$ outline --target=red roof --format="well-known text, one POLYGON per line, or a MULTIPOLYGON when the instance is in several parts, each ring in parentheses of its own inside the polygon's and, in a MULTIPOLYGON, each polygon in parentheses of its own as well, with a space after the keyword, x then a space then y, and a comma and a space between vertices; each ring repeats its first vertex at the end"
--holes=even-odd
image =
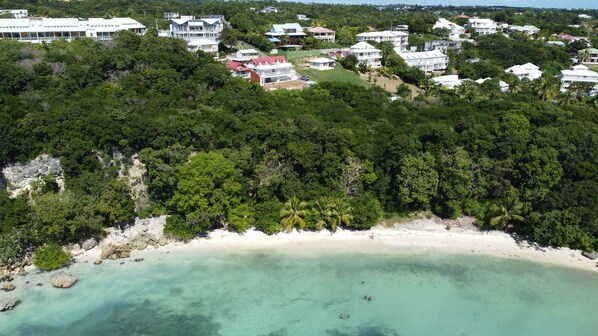
POLYGON ((228 62, 227 65, 228 68, 232 70, 241 71, 246 71, 250 70, 242 63, 238 62, 228 62))
POLYGON ((287 62, 287 59, 283 56, 273 56, 269 57, 264 57, 252 59, 250 62, 255 65, 262 63, 273 64, 271 63, 282 62, 287 62))
POLYGON ((335 31, 322 27, 313 27, 308 29, 308 32, 315 33, 334 33, 335 31))

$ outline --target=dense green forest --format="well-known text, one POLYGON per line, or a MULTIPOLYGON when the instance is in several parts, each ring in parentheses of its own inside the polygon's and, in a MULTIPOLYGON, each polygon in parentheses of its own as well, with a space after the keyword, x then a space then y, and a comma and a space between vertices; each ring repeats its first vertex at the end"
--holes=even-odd
MULTIPOLYGON (((142 37, 122 31, 113 42, 101 42, 85 39, 36 46, 0 40, 0 167, 30 160, 44 152, 61 159, 67 189, 61 193, 49 177, 31 194, 12 199, 0 189, 0 264, 9 263, 37 246, 78 242, 102 235, 104 227, 124 225, 134 218, 169 213, 166 232, 186 239, 216 228, 244 232, 250 225, 269 234, 296 227, 308 229, 335 228, 366 229, 377 223, 383 212, 405 214, 427 210, 447 219, 464 214, 477 217, 481 229, 509 229, 543 244, 592 250, 598 248, 598 115, 595 102, 574 100, 553 104, 538 87, 525 87, 505 95, 495 85, 467 86, 456 92, 430 91, 413 101, 391 99, 383 89, 325 82, 301 91, 265 91, 255 84, 231 77, 226 67, 205 54, 188 52, 184 41, 158 37, 151 31, 142 37), (119 179, 117 166, 104 164, 122 153, 125 159, 136 153, 147 168, 147 182, 151 203, 136 213, 127 183, 119 179)), ((508 66, 519 59, 487 55, 495 65, 508 66)), ((549 60, 559 59, 558 53, 543 55, 549 60)), ((536 48, 532 45, 513 44, 517 48, 536 48)), ((474 52, 485 53, 483 44, 474 52)))

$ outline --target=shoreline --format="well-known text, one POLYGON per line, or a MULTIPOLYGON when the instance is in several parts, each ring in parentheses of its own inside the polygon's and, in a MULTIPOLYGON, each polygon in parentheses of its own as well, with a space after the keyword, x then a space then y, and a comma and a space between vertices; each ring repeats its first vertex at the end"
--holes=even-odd
MULTIPOLYGON (((396 224, 391 228, 377 226, 367 231, 352 231, 339 229, 334 235, 329 231, 294 231, 290 233, 283 232, 270 236, 252 229, 242 234, 221 230, 211 231, 207 238, 195 238, 188 242, 170 241, 164 246, 131 251, 131 258, 116 259, 115 262, 130 261, 136 258, 150 258, 157 253, 195 252, 218 251, 227 252, 261 250, 275 250, 279 252, 295 252, 302 251, 312 253, 338 252, 379 253, 419 252, 432 251, 436 253, 446 253, 490 256, 508 259, 517 259, 598 273, 597 260, 591 260, 581 255, 581 251, 564 248, 539 247, 524 241, 516 241, 511 235, 497 231, 480 231, 469 224, 462 225, 453 223, 451 230, 446 230, 446 221, 426 219, 417 219, 405 224, 396 224)), ((100 243, 97 247, 74 256, 76 263, 87 262, 91 263, 100 258, 101 246, 106 244, 100 243)))

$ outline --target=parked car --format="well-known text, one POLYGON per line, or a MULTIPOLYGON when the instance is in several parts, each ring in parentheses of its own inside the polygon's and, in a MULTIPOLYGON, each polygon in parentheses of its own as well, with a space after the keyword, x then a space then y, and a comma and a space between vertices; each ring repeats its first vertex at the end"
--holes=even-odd
POLYGON ((300 79, 304 81, 308 81, 310 80, 309 76, 301 76, 300 79))

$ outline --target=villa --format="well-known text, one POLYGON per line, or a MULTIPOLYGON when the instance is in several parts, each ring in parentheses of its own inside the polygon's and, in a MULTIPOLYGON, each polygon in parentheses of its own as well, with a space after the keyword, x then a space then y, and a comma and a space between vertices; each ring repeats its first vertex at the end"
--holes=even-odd
POLYGON ((28 17, 30 18, 12 19, 0 19, 0 39, 6 39, 34 43, 51 42, 60 39, 65 39, 71 41, 77 38, 91 38, 99 40, 111 40, 117 31, 128 30, 138 34, 143 34, 147 28, 132 18, 114 18, 110 19, 96 18, 83 19, 71 18, 54 18, 28 17))
POLYGON ((446 75, 444 76, 440 76, 431 78, 431 81, 438 85, 442 86, 442 87, 450 89, 454 89, 461 84, 463 80, 459 79, 457 75, 446 75))
POLYGON ((355 55, 359 63, 362 63, 373 68, 377 68, 381 67, 382 59, 382 51, 375 48, 371 45, 366 42, 360 42, 350 47, 350 48, 347 52, 348 55, 355 55))
POLYGON ((218 48, 219 42, 217 41, 206 39, 196 39, 189 42, 188 43, 188 49, 193 52, 202 51, 214 55, 212 56, 217 56, 218 54, 219 49, 218 48))
POLYGON ((461 35, 465 33, 465 28, 452 22, 448 20, 443 18, 439 18, 436 22, 433 27, 433 29, 446 29, 450 32, 448 38, 451 39, 459 39, 461 35))
POLYGON ((495 21, 490 19, 470 18, 465 26, 465 29, 471 29, 480 35, 487 35, 496 34, 498 26, 495 21))
POLYGON ((273 24, 270 30, 265 34, 271 41, 275 43, 280 47, 295 47, 301 44, 306 36, 306 34, 301 26, 297 23, 286 23, 284 24, 273 24))
POLYGON ((504 72, 513 74, 518 77, 519 81, 525 78, 532 80, 542 77, 543 72, 539 70, 539 67, 531 63, 525 63, 527 64, 513 66, 505 70, 504 72))
POLYGON ((14 18, 18 19, 23 18, 27 18, 28 16, 28 10, 26 9, 0 9, 0 15, 7 14, 11 14, 13 17, 14 18))
POLYGON ((593 89, 590 91, 590 95, 596 95, 598 91, 598 73, 594 71, 589 70, 589 68, 583 65, 577 65, 573 67, 573 70, 562 70, 560 75, 561 83, 561 92, 565 92, 573 83, 593 83, 594 85, 593 89))
POLYGON ((416 67, 422 71, 427 72, 440 71, 444 71, 448 66, 449 61, 449 57, 444 54, 438 50, 431 50, 433 51, 417 52, 396 52, 405 62, 408 66, 412 67, 416 67))
POLYGON ((183 16, 180 18, 171 20, 169 37, 181 38, 189 42, 196 40, 205 39, 215 41, 219 41, 221 33, 224 27, 224 18, 221 16, 215 16, 196 18, 193 16, 183 16))
POLYGON ((308 33, 312 34, 314 38, 323 42, 329 42, 334 43, 335 41, 335 32, 336 31, 321 27, 312 27, 307 29, 308 33))
POLYGON ((240 49, 242 50, 238 50, 232 58, 232 60, 238 62, 242 63, 246 63, 255 58, 259 58, 259 53, 257 50, 253 49, 240 49))
POLYGON ((540 32, 540 29, 532 25, 528 25, 522 26, 513 25, 507 27, 507 31, 511 33, 520 32, 524 33, 528 35, 532 35, 536 34, 540 32))
MULTIPOLYGON (((505 82, 501 80, 499 80, 499 85, 501 92, 505 93, 510 91, 509 85, 505 82)), ((493 79, 489 77, 481 79, 478 79, 475 81, 476 83, 481 84, 488 80, 489 80, 493 79)))
POLYGON ((278 11, 277 7, 269 6, 265 8, 261 10, 260 9, 260 13, 278 13, 278 11))
POLYGON ((245 65, 250 71, 250 80, 254 82, 258 83, 262 86, 269 83, 277 83, 286 81, 297 80, 298 76, 294 69, 294 66, 283 56, 274 56, 272 57, 267 57, 255 58, 245 65))
POLYGON ((319 57, 321 58, 317 58, 309 60, 308 59, 309 66, 311 69, 320 70, 320 71, 333 69, 335 66, 335 60, 333 60, 329 58, 319 57))
POLYGON ((598 49, 594 48, 587 48, 578 51, 578 60, 580 63, 589 64, 598 64, 598 49))
POLYGON ((399 31, 390 31, 386 31, 376 32, 367 32, 361 33, 356 35, 358 41, 361 42, 373 41, 378 43, 383 42, 388 42, 392 43, 395 47, 402 51, 406 50, 408 43, 408 38, 409 34, 405 32, 399 31))
POLYGON ((177 12, 164 12, 163 15, 163 19, 168 20, 176 19, 180 17, 180 14, 177 12))
POLYGON ((443 53, 447 53, 449 51, 453 51, 457 53, 461 50, 462 43, 461 41, 447 40, 434 40, 432 41, 426 41, 424 47, 424 51, 428 51, 437 50, 443 53))
POLYGON ((242 63, 232 61, 234 62, 229 62, 225 65, 231 70, 231 73, 233 77, 237 77, 247 79, 249 80, 251 76, 251 70, 242 63))

